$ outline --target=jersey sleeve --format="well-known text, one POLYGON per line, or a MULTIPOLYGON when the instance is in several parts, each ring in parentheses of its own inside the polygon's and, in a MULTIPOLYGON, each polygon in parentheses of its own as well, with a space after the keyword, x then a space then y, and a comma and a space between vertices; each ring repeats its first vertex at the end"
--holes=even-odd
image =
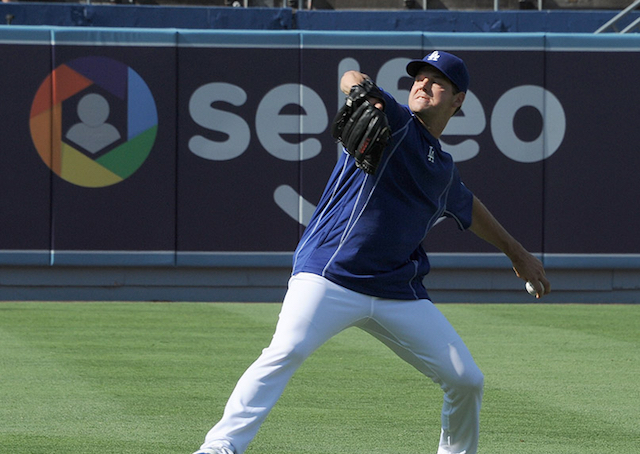
POLYGON ((395 98, 385 90, 381 89, 384 96, 385 106, 384 111, 386 115, 392 132, 396 131, 402 127, 412 115, 408 107, 397 102, 395 98))

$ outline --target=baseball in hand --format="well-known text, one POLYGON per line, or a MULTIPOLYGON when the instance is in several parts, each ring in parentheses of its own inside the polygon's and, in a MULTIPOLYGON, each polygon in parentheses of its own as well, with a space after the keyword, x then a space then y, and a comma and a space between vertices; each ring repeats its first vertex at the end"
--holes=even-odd
MULTIPOLYGON (((530 281, 526 282, 525 287, 528 293, 532 295, 532 296, 536 296, 538 294, 537 293, 534 287, 530 281)), ((541 294, 544 294, 545 288, 544 290, 544 286, 541 282, 540 285, 542 289, 541 294)))

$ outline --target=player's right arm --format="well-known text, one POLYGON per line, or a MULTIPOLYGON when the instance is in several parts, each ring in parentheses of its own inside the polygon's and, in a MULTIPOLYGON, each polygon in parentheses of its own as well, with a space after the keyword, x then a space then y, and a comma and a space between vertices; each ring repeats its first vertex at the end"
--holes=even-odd
POLYGON ((495 218, 481 201, 474 196, 472 210, 472 221, 469 229, 475 234, 482 239, 493 245, 503 252, 512 262, 514 270, 517 276, 526 281, 532 282, 540 297, 550 292, 551 286, 545 275, 545 271, 541 262, 524 248, 495 218), (542 292, 539 283, 545 287, 542 292))

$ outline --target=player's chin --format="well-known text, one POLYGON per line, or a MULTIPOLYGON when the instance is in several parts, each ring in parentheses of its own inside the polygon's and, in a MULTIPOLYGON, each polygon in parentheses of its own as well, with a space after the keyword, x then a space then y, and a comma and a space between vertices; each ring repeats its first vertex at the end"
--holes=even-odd
POLYGON ((431 100, 426 98, 418 97, 413 99, 412 99, 409 104, 410 109, 414 112, 416 112, 416 113, 429 108, 431 107, 431 100))

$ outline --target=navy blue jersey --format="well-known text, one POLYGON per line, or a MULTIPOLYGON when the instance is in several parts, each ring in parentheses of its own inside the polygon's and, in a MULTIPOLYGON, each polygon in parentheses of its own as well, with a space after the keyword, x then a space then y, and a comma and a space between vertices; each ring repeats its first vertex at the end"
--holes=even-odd
POLYGON ((356 168, 353 158, 345 152, 337 162, 318 205, 306 229, 294 254, 293 273, 308 272, 320 275, 346 288, 365 294, 388 299, 414 299, 429 298, 422 282, 430 267, 427 255, 421 245, 427 233, 443 215, 455 219, 460 229, 470 227, 473 195, 463 184, 451 155, 441 150, 440 142, 428 132, 407 106, 398 104, 392 96, 385 92, 385 110, 393 133, 391 141, 385 150, 376 174, 370 175, 356 168))

